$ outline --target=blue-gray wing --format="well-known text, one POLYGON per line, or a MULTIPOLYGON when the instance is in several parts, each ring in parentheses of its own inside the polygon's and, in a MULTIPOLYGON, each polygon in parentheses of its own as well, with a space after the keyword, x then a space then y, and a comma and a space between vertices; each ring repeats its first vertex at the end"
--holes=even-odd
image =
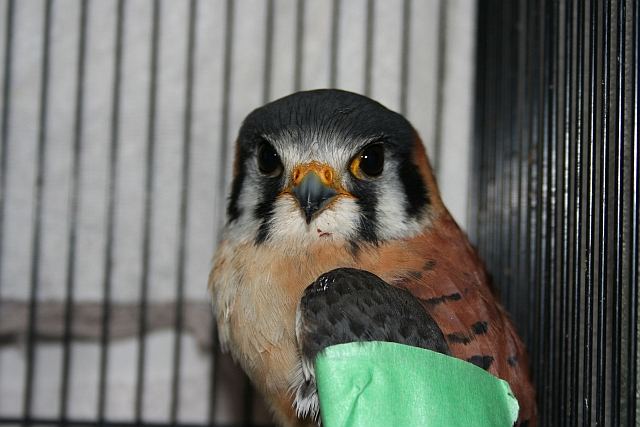
POLYGON ((363 341, 383 341, 399 343, 449 354, 449 348, 441 330, 417 299, 407 291, 390 285, 374 274, 363 270, 348 268, 339 268, 323 274, 306 289, 300 302, 298 317, 297 334, 299 348, 303 356, 313 361, 318 353, 328 346, 343 343, 363 341))

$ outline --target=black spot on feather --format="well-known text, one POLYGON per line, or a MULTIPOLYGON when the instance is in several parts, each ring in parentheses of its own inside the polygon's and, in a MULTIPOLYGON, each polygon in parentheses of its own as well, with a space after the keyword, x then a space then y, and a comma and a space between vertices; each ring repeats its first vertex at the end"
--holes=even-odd
POLYGON ((478 335, 486 334, 488 330, 488 323, 485 321, 481 321, 477 322, 472 325, 472 329, 475 334, 478 335))
POLYGON ((430 271, 434 269, 437 264, 438 263, 434 260, 427 260, 424 265, 423 268, 423 270, 428 271, 430 271))
POLYGON ((471 338, 467 335, 463 333, 459 332, 455 332, 453 333, 447 334, 446 338, 447 338, 448 342, 454 344, 463 344, 465 345, 471 342, 471 338))
POLYGON ((407 271, 407 276, 413 279, 418 280, 422 278, 422 273, 419 271, 409 271, 408 273, 407 271))
POLYGON ((468 362, 472 363, 481 368, 485 370, 488 370, 492 363, 494 359, 492 356, 484 355, 476 355, 467 359, 468 362))
POLYGON ((446 301, 457 301, 461 299, 462 298, 460 294, 458 293, 452 293, 454 294, 439 296, 441 297, 435 297, 427 299, 423 299, 424 302, 430 305, 437 305, 442 303, 446 301))

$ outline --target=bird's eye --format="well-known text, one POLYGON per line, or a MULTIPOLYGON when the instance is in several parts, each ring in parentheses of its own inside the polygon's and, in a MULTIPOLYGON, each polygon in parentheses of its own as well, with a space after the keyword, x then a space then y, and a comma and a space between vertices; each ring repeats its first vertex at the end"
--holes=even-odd
POLYGON ((261 172, 264 174, 272 176, 278 176, 282 171, 282 164, 279 156, 275 149, 267 142, 262 142, 259 147, 257 156, 258 166, 261 172))
POLYGON ((384 166, 384 149, 382 144, 378 143, 367 145, 352 161, 351 166, 351 172, 358 178, 363 178, 363 174, 369 177, 374 177, 378 176, 382 173, 384 166))

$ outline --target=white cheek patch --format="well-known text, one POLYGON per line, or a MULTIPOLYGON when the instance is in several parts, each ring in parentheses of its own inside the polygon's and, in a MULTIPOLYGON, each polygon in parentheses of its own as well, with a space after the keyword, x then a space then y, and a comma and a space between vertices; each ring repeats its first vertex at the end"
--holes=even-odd
POLYGON ((407 201, 405 191, 400 181, 396 178, 399 174, 397 170, 397 163, 392 160, 388 160, 385 165, 385 170, 382 175, 377 181, 377 204, 375 208, 376 214, 377 235, 380 240, 386 240, 407 238, 419 234, 422 228, 422 224, 417 220, 409 217, 405 208, 407 201))
POLYGON ((249 175, 243 184, 238 200, 238 206, 241 211, 243 216, 251 216, 250 212, 255 206, 255 201, 260 199, 259 188, 261 187, 249 175))
POLYGON ((419 221, 408 217, 405 209, 406 201, 404 190, 397 181, 393 181, 383 184, 378 194, 378 201, 376 209, 378 228, 378 237, 382 240, 386 240, 411 237, 419 233, 422 227, 419 221))
POLYGON ((274 243, 292 243, 300 245, 314 243, 321 239, 346 240, 356 237, 357 229, 360 218, 359 208, 352 198, 340 197, 334 201, 332 205, 321 212, 308 225, 298 205, 291 195, 283 195, 278 198, 274 205, 274 212, 269 225, 269 242, 274 243))
POLYGON ((255 240, 261 221, 254 218, 253 212, 256 207, 256 201, 260 199, 259 186, 250 174, 248 175, 244 182, 237 202, 240 215, 238 219, 232 223, 227 225, 225 231, 225 238, 233 237, 234 240, 246 242, 255 240))

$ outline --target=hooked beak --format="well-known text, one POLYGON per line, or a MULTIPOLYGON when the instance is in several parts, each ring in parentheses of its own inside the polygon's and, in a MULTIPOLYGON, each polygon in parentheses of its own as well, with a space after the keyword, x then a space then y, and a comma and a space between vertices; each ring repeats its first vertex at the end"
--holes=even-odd
POLYGON ((298 184, 294 186, 292 192, 304 213, 307 225, 311 223, 312 218, 315 213, 323 209, 338 192, 332 188, 324 184, 319 176, 313 171, 309 171, 298 184))

